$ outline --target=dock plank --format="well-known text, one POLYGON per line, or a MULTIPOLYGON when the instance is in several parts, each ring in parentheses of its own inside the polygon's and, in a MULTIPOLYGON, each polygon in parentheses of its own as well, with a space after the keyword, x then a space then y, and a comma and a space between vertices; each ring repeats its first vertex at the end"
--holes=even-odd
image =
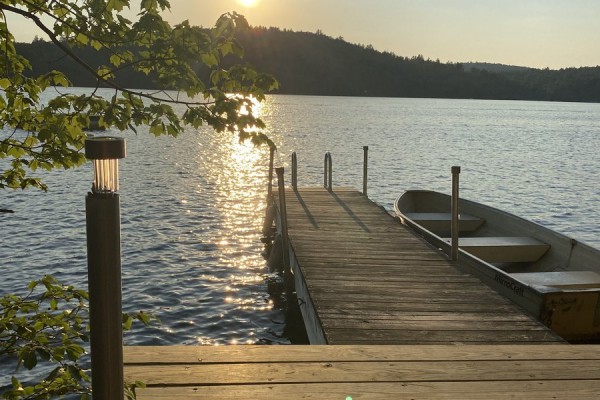
POLYGON ((274 346, 256 345, 212 346, 124 346, 124 356, 126 366, 157 364, 203 364, 301 362, 319 362, 342 361, 348 362, 389 361, 446 361, 459 360, 466 361, 489 360, 544 360, 553 359, 576 360, 600 360, 600 345, 571 345, 559 344, 550 346, 505 345, 501 346, 485 345, 468 345, 454 346, 422 345, 418 346, 402 345, 387 346, 373 345, 350 346, 342 345, 317 346, 297 345, 274 346))
POLYGON ((600 347, 592 345, 551 344, 547 345, 402 345, 380 346, 376 345, 280 346, 128 346, 124 348, 125 376, 127 382, 139 380, 147 384, 146 388, 136 390, 137 400, 156 399, 373 399, 501 399, 507 398, 530 399, 594 399, 600 394, 600 347))
POLYGON ((377 384, 367 383, 319 384, 304 384, 233 386, 169 387, 143 389, 138 399, 201 399, 205 400, 262 399, 319 399, 323 400, 356 399, 384 400, 395 399, 428 400, 468 399, 479 400, 484 398, 489 400, 522 399, 542 400, 553 399, 595 399, 600 391, 600 382, 580 379, 580 381, 539 381, 467 382, 463 383, 449 382, 430 382, 425 385, 421 382, 381 383, 377 384))
POLYGON ((534 343, 561 342, 560 338, 508 300, 472 276, 461 271, 440 252, 395 219, 387 211, 358 192, 348 189, 329 191, 319 188, 300 188, 296 191, 286 190, 287 222, 292 265, 302 311, 311 343, 345 344, 362 343, 390 344, 419 343, 534 343), (409 321, 402 319, 407 312, 426 313, 445 313, 445 319, 436 321, 425 318, 416 318, 409 321), (462 317, 463 313, 469 314, 468 320, 462 317))
POLYGON ((375 361, 370 362, 367 369, 363 363, 349 362, 329 362, 317 364, 307 362, 283 363, 187 365, 128 366, 127 375, 131 381, 144 380, 147 385, 197 385, 210 380, 214 384, 274 384, 340 382, 383 382, 398 381, 423 382, 448 380, 457 381, 471 381, 494 375, 494 380, 520 380, 524 377, 537 380, 546 380, 550 379, 563 380, 594 379, 600 376, 600 366, 596 360, 589 361, 573 360, 546 360, 543 368, 538 361, 513 361, 409 361, 405 362, 387 361, 383 362, 375 361))

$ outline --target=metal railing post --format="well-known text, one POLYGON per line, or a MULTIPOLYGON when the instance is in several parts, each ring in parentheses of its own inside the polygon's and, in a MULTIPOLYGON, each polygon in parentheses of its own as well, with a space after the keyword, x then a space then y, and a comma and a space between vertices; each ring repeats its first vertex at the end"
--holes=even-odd
POLYGON ((330 152, 326 152, 325 154, 324 163, 324 186, 327 190, 331 191, 332 189, 332 158, 330 152))
POLYGON ((451 209, 451 252, 450 257, 452 261, 456 261, 458 257, 459 239, 459 175, 461 170, 460 166, 454 166, 451 168, 452 176, 452 186, 451 209))
POLYGON ((284 180, 284 167, 275 168, 277 174, 278 182, 279 205, 282 237, 284 278, 288 284, 291 277, 289 250, 288 228, 287 223, 287 213, 284 180))
POLYGON ((292 166, 291 164, 292 170, 292 186, 293 190, 297 190, 297 157, 296 152, 293 152, 291 157, 292 161, 292 166))
POLYGON ((270 201, 272 197, 272 183, 273 177, 274 157, 275 147, 271 146, 270 149, 269 167, 268 176, 268 201, 270 201))
POLYGON ((367 197, 367 182, 368 162, 368 146, 363 146, 363 195, 367 197))

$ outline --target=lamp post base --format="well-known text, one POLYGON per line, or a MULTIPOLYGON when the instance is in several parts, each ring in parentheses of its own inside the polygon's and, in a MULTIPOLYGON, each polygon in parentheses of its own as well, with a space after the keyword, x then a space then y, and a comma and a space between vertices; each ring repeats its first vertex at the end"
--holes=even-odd
POLYGON ((90 340, 92 371, 92 388, 94 400, 115 400, 124 399, 122 317, 120 222, 119 194, 107 194, 89 193, 86 198, 86 218, 88 265, 88 277, 90 320, 90 340))

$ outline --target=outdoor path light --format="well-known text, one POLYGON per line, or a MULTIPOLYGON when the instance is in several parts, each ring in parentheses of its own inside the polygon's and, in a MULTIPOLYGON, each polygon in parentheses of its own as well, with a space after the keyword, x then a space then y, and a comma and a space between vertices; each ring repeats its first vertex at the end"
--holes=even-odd
POLYGON ((123 365, 121 266, 119 187, 118 159, 125 157, 125 142, 124 138, 108 137, 88 137, 85 142, 85 156, 93 161, 94 169, 93 187, 86 197, 86 222, 88 265, 88 277, 90 320, 90 340, 92 371, 92 390, 94 400, 111 400, 124 399, 123 365))

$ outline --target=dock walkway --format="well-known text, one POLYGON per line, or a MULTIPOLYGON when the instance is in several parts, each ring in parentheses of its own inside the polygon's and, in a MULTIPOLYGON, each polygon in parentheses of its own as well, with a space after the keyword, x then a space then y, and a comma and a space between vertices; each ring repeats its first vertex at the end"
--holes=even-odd
POLYGON ((337 189, 334 193, 317 187, 286 191, 290 258, 298 297, 311 342, 329 346, 200 346, 126 347, 124 353, 126 382, 143 381, 148 387, 137 390, 137 399, 319 399, 323 400, 394 399, 596 399, 600 394, 600 347, 593 345, 568 345, 554 333, 477 279, 461 271, 443 255, 357 191, 337 189))
POLYGON ((300 188, 296 191, 286 188, 287 219, 291 263, 298 297, 311 344, 439 344, 462 343, 481 344, 550 343, 563 341, 557 335, 475 277, 461 271, 442 254, 397 221, 385 210, 355 190, 347 189, 300 188))

